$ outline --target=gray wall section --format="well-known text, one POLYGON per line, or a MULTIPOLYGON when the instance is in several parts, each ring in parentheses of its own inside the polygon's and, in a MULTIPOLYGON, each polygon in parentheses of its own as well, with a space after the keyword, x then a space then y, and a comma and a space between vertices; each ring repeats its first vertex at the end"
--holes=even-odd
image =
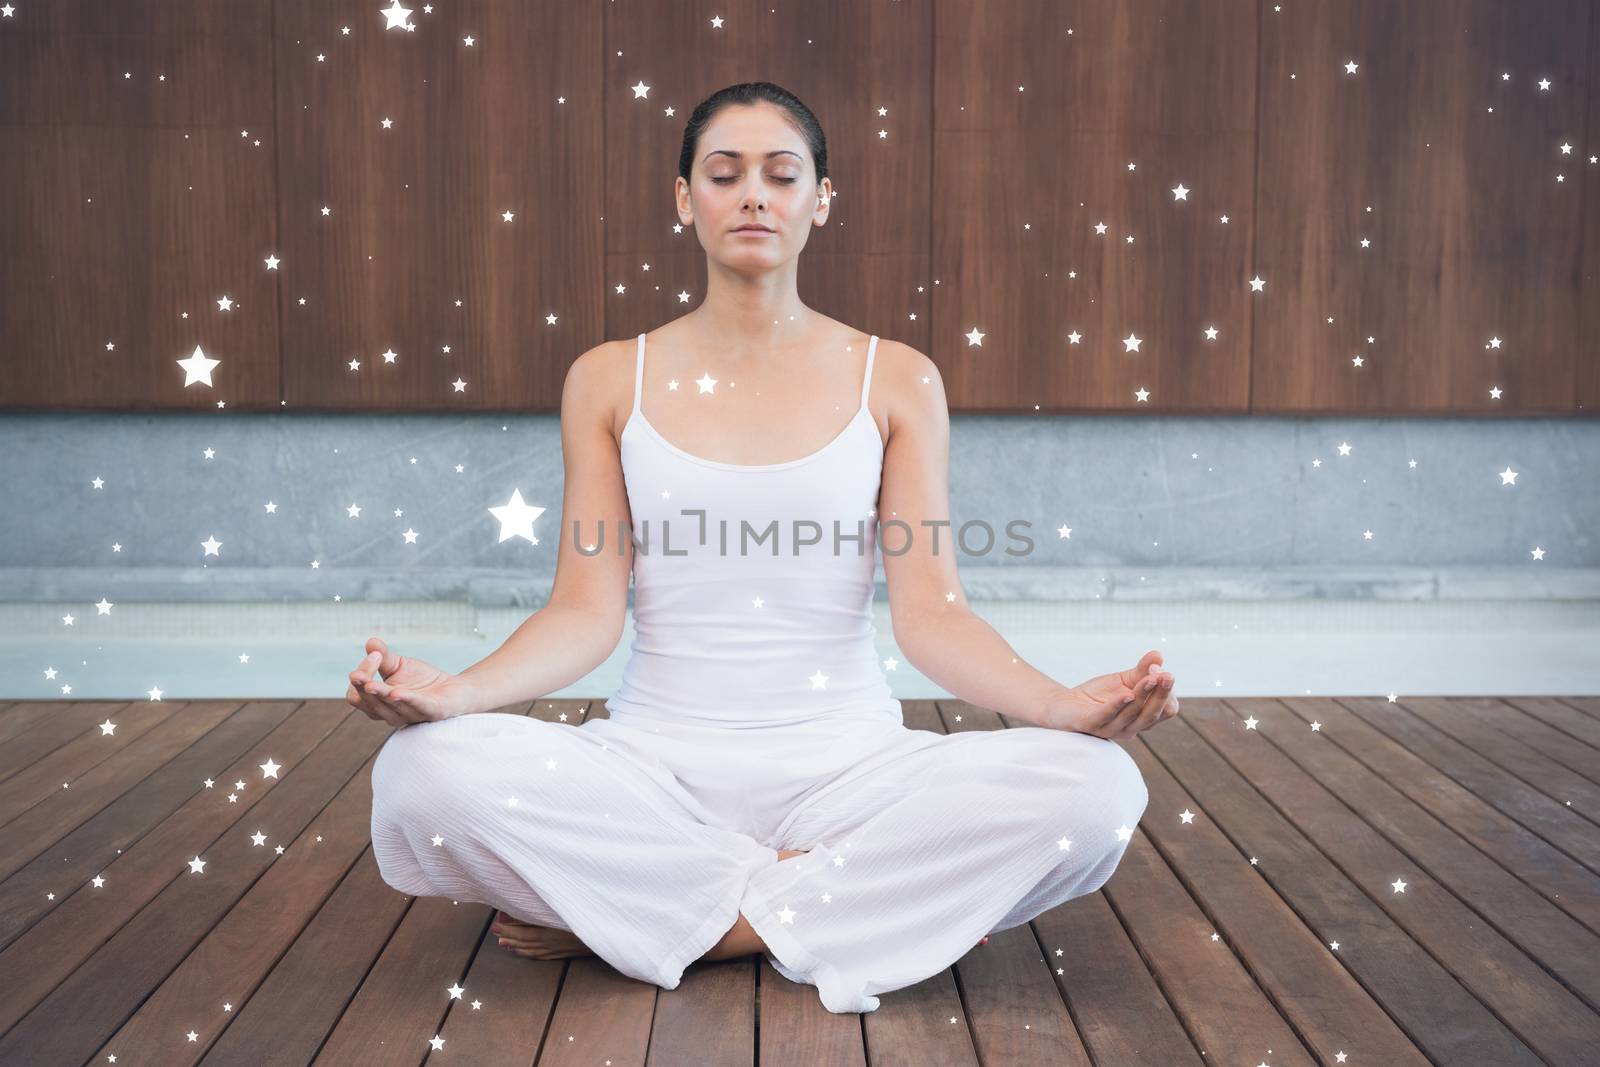
MULTIPOLYGON (((959 416, 952 417, 950 489, 954 522, 986 521, 997 538, 992 549, 957 554, 968 595, 1091 598, 1107 594, 1105 574, 1130 596, 1147 580, 1175 596, 1237 586, 1267 597, 1312 595, 1328 581, 1343 595, 1374 595, 1452 580, 1508 582, 1502 595, 1572 595, 1567 571, 1600 566, 1600 425, 1580 420, 959 416), (1006 534, 1012 520, 1027 521, 1033 548, 1020 556, 1021 538, 1006 534)), ((0 415, 5 490, 0 516, 0 560, 6 601, 55 600, 91 594, 142 600, 324 598, 338 584, 347 598, 461 597, 479 603, 538 604, 549 587, 561 516, 563 469, 557 416, 209 414, 48 413, 0 415), (488 509, 509 503, 513 492, 544 511, 532 527, 542 543, 499 538, 500 524, 488 509), (210 537, 222 544, 214 556, 201 546, 210 537)))

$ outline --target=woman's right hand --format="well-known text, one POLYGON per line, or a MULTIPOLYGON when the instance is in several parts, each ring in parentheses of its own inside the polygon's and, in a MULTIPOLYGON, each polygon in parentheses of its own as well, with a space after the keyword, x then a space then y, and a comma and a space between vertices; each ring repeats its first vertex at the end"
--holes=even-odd
POLYGON ((381 639, 373 637, 367 643, 368 656, 350 673, 346 701, 364 712, 368 717, 398 726, 442 719, 476 710, 474 693, 469 682, 418 659, 396 655, 381 639))

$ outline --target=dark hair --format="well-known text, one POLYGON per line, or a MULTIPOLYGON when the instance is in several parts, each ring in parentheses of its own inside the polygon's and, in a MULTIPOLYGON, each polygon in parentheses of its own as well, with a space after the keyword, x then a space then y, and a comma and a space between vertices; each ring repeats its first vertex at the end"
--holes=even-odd
POLYGON ((818 182, 828 176, 825 136, 819 123, 810 109, 790 92, 770 82, 749 82, 731 85, 718 91, 700 103, 694 110, 685 127, 680 157, 679 176, 689 182, 693 162, 703 130, 718 112, 729 106, 752 105, 762 102, 772 103, 787 112, 789 120, 803 136, 813 160, 818 182))

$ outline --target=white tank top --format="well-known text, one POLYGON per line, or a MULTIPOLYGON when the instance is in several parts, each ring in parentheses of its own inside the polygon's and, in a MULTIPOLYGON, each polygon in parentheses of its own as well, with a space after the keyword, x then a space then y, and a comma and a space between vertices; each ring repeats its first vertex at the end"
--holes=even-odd
POLYGON ((632 518, 635 635, 618 690, 604 704, 615 721, 669 721, 698 726, 769 727, 837 716, 904 721, 877 657, 872 609, 878 521, 876 511, 885 445, 867 403, 878 336, 869 341, 859 407, 847 425, 826 445, 806 456, 776 464, 728 464, 693 455, 665 440, 642 412, 645 335, 639 334, 633 408, 620 436, 621 459, 632 518))

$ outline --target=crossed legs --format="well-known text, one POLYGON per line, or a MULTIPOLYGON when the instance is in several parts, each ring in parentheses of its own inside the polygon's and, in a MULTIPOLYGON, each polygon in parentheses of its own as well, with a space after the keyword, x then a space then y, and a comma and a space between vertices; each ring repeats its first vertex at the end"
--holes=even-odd
POLYGON ((749 835, 695 819, 688 798, 591 732, 516 716, 480 714, 402 728, 387 742, 373 769, 373 851, 386 882, 404 892, 486 903, 500 910, 495 926, 509 950, 548 958, 592 953, 630 977, 675 989, 687 964, 763 951, 785 978, 816 985, 825 1008, 834 1012, 875 1010, 878 993, 908 986, 950 965, 988 933, 1020 923, 1066 899, 1094 891, 1110 876, 1145 806, 1145 788, 1134 760, 1112 741, 1037 727, 931 736, 912 730, 797 807, 773 837, 779 843, 807 844, 810 855, 774 850, 749 835))

